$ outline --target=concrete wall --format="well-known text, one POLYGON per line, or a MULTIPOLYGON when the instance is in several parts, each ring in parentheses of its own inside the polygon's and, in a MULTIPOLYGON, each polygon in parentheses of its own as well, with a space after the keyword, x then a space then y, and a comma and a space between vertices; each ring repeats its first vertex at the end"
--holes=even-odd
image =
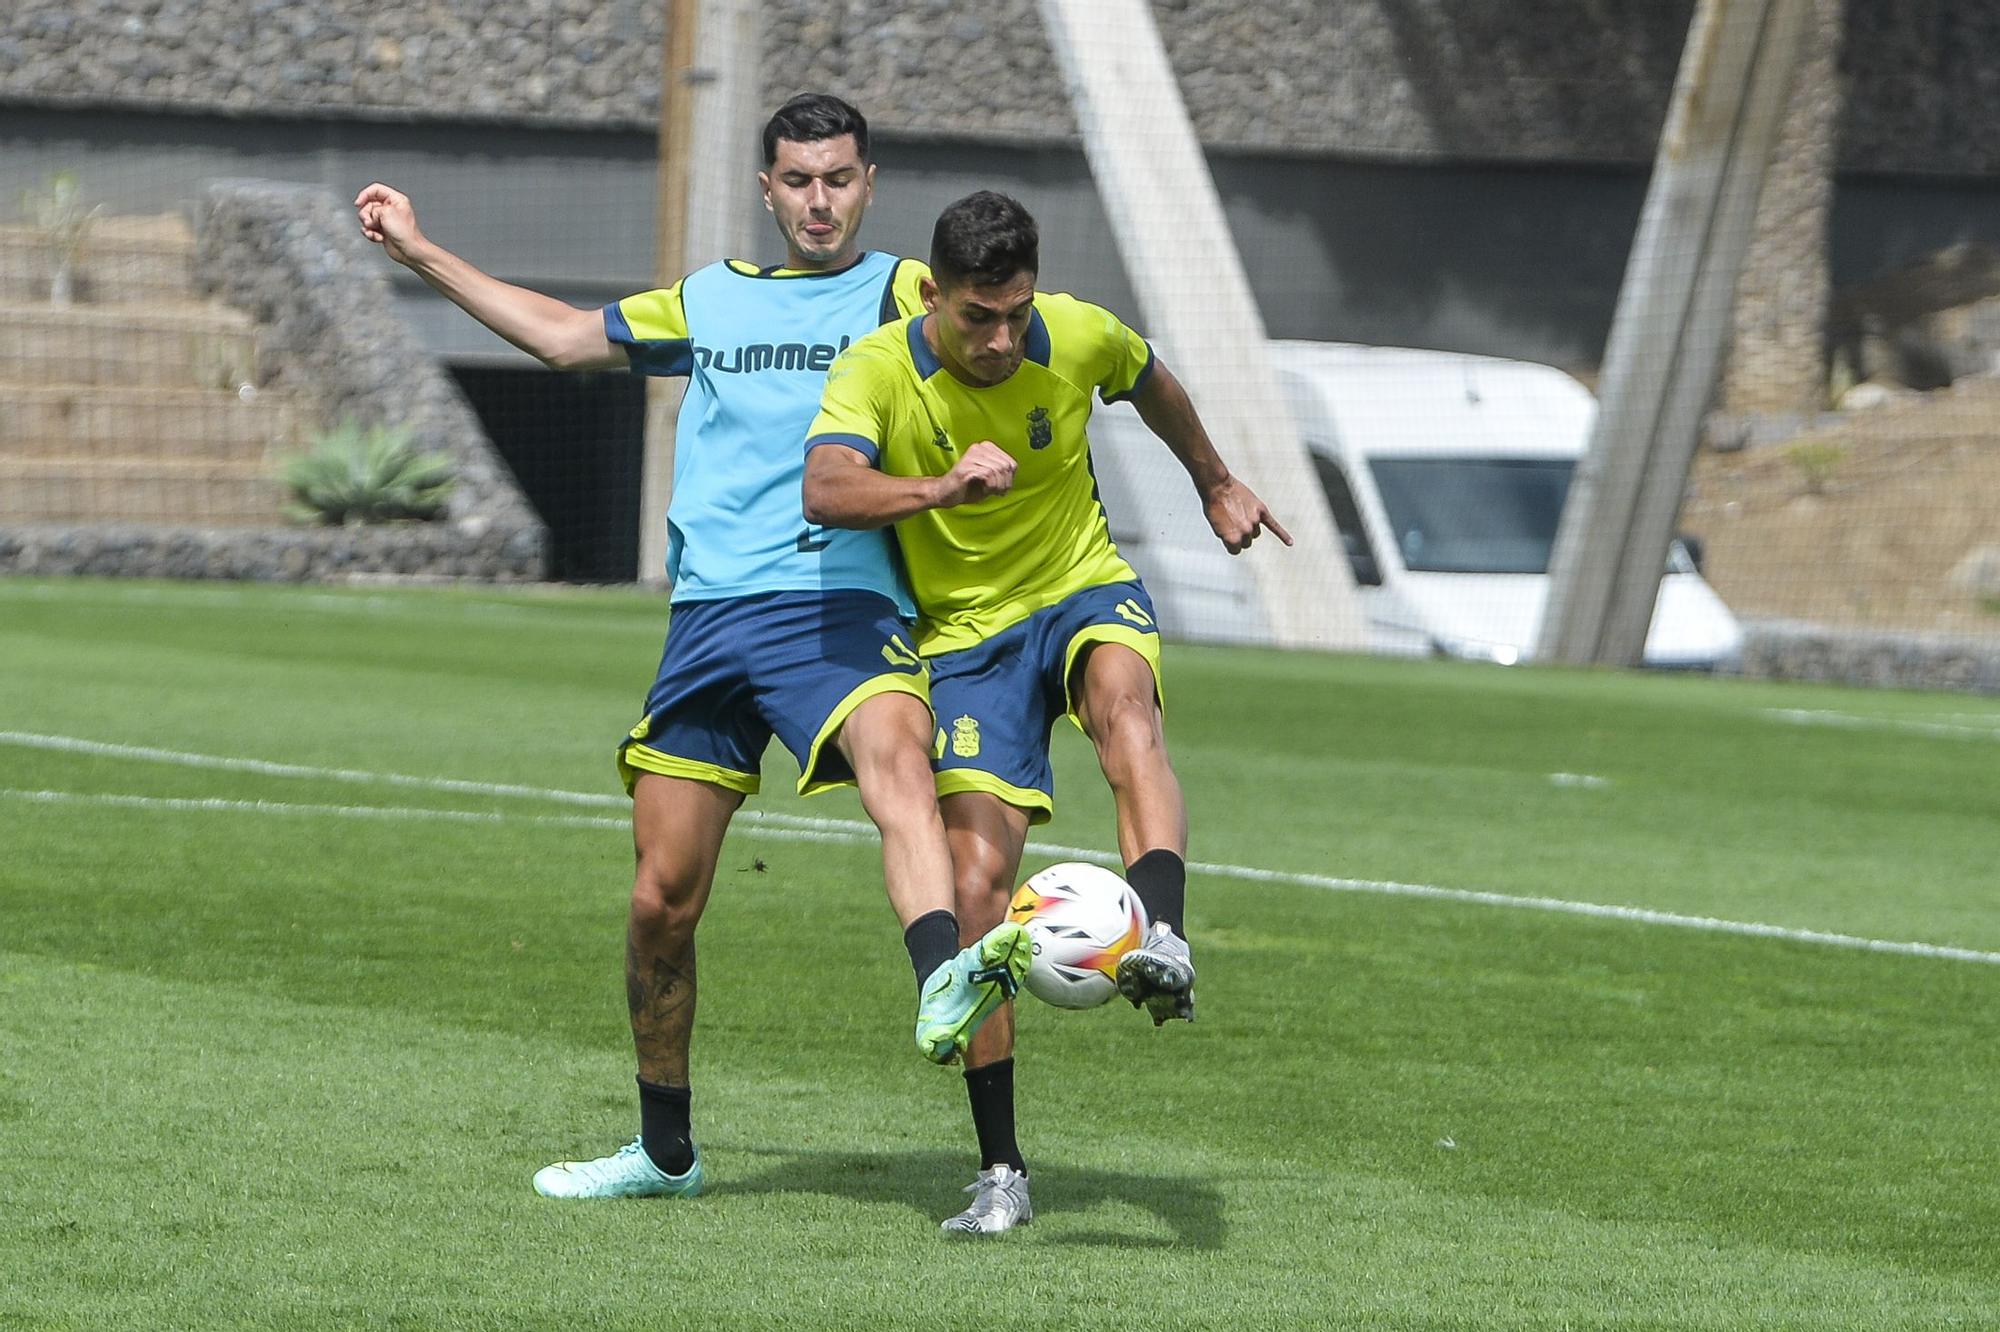
MULTIPOLYGON (((1280 335, 1408 343, 1589 366, 1596 361, 1692 0, 1547 0, 1532 6, 1458 0, 1158 0, 1156 8, 1271 328, 1280 335)), ((650 280, 660 0, 547 0, 510 8, 443 0, 417 7, 266 0, 22 0, 0 17, 0 126, 0 190, 72 167, 110 208, 156 209, 218 175, 315 181, 346 195, 378 176, 412 190, 429 228, 487 268, 583 304, 601 303, 650 280)), ((1746 282, 1738 360, 1792 398, 1812 396, 1825 287, 1874 275, 1932 244, 2000 238, 2000 134, 1982 132, 2000 113, 1978 45, 2000 19, 2000 0, 1963 0, 1948 8, 1847 0, 1848 41, 1820 43, 1822 67, 1837 50, 1852 92, 1781 165, 1767 242, 1746 282), (1826 163, 1848 163, 1843 189, 1828 213, 1826 163), (1990 177, 1884 176, 1949 166, 1990 177), (1828 252, 1809 236, 1830 227, 1828 252)), ((885 176, 871 237, 882 248, 922 251, 935 208, 968 188, 990 184, 1023 196, 1047 223, 1049 281, 1132 311, 1031 1, 767 0, 765 95, 773 100, 805 84, 838 88, 862 101, 878 125, 885 176)), ((517 355, 399 273, 397 300, 425 343, 458 360, 513 360, 517 355)), ((756 157, 749 144, 710 149, 739 157, 747 179, 756 157)), ((1819 0, 1827 25, 1837 26, 1843 0, 1819 0)))
MULTIPOLYGON (((1199 132, 1210 146, 1363 156, 1638 163, 1649 160, 1694 0, 1155 0, 1154 9, 1199 132)), ((398 6, 353 0, 18 0, 0 12, 0 101, 43 105, 184 108, 244 115, 508 122, 608 129, 650 129, 657 115, 664 0, 540 0, 516 6, 464 0, 398 6)), ((908 135, 1068 141, 1074 129, 1032 0, 766 0, 765 96, 773 101, 805 86, 843 91, 863 104, 882 127, 908 135)), ((1993 94, 1992 52, 2000 49, 2000 0, 1910 4, 1897 0, 1846 0, 1849 40, 1841 61, 1852 92, 1840 129, 1845 170, 1990 174, 2000 170, 2000 98, 1993 94)))
MULTIPOLYGON (((1602 341, 1607 255, 1629 240, 1629 174, 1648 166, 1695 0, 1155 0, 1155 12, 1198 129, 1209 146, 1271 325, 1289 335, 1388 340, 1589 365, 1602 341)), ((158 206, 163 184, 229 173, 316 180, 347 190, 379 175, 423 192, 432 216, 474 246, 482 263, 585 304, 619 295, 649 268, 650 168, 665 0, 542 0, 519 7, 450 0, 405 7, 330 0, 20 0, 0 16, 0 120, 101 107, 85 142, 52 142, 47 161, 90 164, 93 186, 158 206), (506 191, 507 226, 489 225, 492 198, 506 191), (131 117, 135 108, 183 113, 188 120, 131 117)), ((2000 177, 2000 97, 1991 96, 2000 0, 1912 6, 1889 0, 1818 0, 1817 87, 1774 176, 1764 239, 1745 281, 1731 398, 1739 407, 1814 404, 1830 257, 1816 239, 1833 230, 1832 278, 1888 268, 1879 246, 1996 237, 2000 223, 1981 200, 1945 199, 1959 226, 1878 196, 1865 223, 1828 218, 1829 171, 2000 177)), ((1055 249, 1055 278, 1129 309, 1073 139, 1072 119, 1032 0, 765 0, 764 97, 773 102, 805 86, 841 90, 868 109, 908 190, 878 213, 878 243, 921 250, 925 233, 902 220, 952 196, 928 183, 999 184, 1055 215, 1051 235, 1084 237, 1074 263, 1055 249)), ((459 357, 510 355, 406 282, 398 292, 428 341, 459 357)), ((23 182, 37 178, 20 130, 4 161, 23 182)), ((753 144, 708 147, 755 169, 753 144)))
MULTIPOLYGON (((1217 151, 1212 160, 1233 228, 1273 335, 1426 345, 1584 365, 1597 359, 1645 184, 1641 168, 1364 162, 1217 151)), ((27 179, 72 168, 110 211, 155 211, 196 195, 204 178, 240 176, 313 182, 344 199, 378 177, 412 193, 426 231, 488 270, 583 305, 599 304, 651 283, 654 168, 652 137, 642 132, 205 117, 132 116, 111 111, 38 111, 0 117, 0 160, 27 179)), ((1135 304, 1080 150, 963 145, 889 135, 877 147, 882 173, 867 238, 878 249, 923 254, 938 209, 974 188, 997 187, 1019 195, 1043 222, 1045 285, 1074 291, 1136 317, 1135 304)), ((400 310, 424 343, 454 361, 526 361, 385 259, 400 310)))

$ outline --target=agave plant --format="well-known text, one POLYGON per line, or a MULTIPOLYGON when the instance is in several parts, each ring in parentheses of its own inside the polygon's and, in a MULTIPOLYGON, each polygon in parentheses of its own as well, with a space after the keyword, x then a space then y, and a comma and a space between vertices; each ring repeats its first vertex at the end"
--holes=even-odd
POLYGON ((50 304, 65 307, 72 301, 75 267, 86 242, 90 228, 101 211, 101 205, 84 208, 78 179, 71 171, 52 172, 41 189, 23 191, 21 203, 23 213, 42 236, 50 271, 50 304))
POLYGON ((432 518, 439 512, 453 484, 452 463, 443 455, 415 450, 408 427, 376 425, 365 427, 349 418, 317 436, 308 452, 288 459, 282 474, 294 497, 287 514, 300 521, 332 525, 352 525, 432 518))

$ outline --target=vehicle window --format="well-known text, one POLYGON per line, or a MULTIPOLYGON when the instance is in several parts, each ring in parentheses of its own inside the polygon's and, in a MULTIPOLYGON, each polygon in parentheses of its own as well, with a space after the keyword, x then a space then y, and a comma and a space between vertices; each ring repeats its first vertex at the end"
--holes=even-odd
POLYGON ((1406 567, 1414 572, 1509 574, 1546 574, 1575 463, 1570 459, 1428 457, 1373 458, 1368 461, 1406 567))
POLYGON ((1312 457, 1350 564, 1355 584, 1365 586, 1379 586, 1382 582, 1378 561, 1369 541, 1348 481, 1338 463, 1315 452, 1312 457))

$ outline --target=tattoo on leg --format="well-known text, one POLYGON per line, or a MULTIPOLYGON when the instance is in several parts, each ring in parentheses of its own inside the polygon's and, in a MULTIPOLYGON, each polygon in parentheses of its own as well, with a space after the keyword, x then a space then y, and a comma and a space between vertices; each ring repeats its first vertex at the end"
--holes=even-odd
POLYGON ((630 1020, 642 1076, 655 1080, 685 1082, 696 991, 694 945, 690 940, 675 953, 643 957, 628 943, 626 974, 630 1020))

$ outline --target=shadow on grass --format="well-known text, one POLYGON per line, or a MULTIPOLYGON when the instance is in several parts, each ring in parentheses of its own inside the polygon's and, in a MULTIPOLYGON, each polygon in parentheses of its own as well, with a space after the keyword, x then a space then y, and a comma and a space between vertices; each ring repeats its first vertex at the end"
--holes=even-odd
MULTIPOLYGON (((1037 1217, 1080 1214, 1100 1205, 1120 1205, 1150 1213, 1173 1233, 1162 1237, 1151 1224, 1123 1230, 1100 1226, 1084 1231, 1045 1234, 1047 1242, 1071 1246, 1138 1249, 1182 1247, 1220 1249, 1226 1232, 1221 1193, 1210 1181, 1186 1175, 1144 1175, 1057 1163, 1041 1163, 1031 1177, 1037 1217)), ((957 1188, 971 1176, 967 1156, 957 1152, 839 1152, 783 1151, 738 1147, 737 1152, 764 1162, 762 1169, 744 1178, 718 1179, 713 1192, 728 1195, 816 1194, 859 1203, 901 1205, 937 1220, 962 1205, 957 1188)))

